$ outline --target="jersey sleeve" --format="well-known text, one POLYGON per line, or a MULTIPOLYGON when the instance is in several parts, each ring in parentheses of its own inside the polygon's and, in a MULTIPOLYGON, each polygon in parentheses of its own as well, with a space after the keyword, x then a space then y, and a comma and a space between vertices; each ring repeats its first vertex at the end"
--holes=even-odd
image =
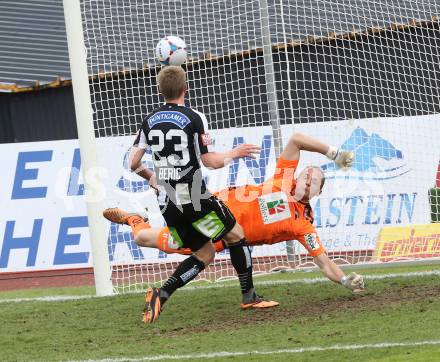
POLYGON ((213 152, 213 141, 211 138, 209 133, 208 122, 205 115, 201 112, 193 111, 200 117, 195 117, 193 126, 195 134, 194 135, 194 140, 196 151, 200 154, 205 154, 209 152, 213 152))
POLYGON ((315 257, 325 253, 325 249, 321 242, 320 238, 314 226, 308 222, 304 221, 304 222, 298 233, 295 235, 295 239, 299 241, 304 247, 308 252, 311 257, 315 257))
POLYGON ((292 174, 295 172, 299 162, 299 160, 287 160, 281 157, 280 157, 277 162, 276 164, 276 168, 274 176, 275 179, 279 178, 283 178, 286 173, 294 175, 292 174))
POLYGON ((133 145, 133 146, 142 148, 149 149, 149 145, 147 144, 146 135, 143 127, 141 127, 138 131, 135 138, 133 145))
POLYGON ((282 190, 289 193, 295 188, 296 182, 294 176, 297 167, 300 160, 287 160, 280 157, 277 162, 273 178, 267 180, 264 184, 268 184, 272 185, 275 189, 282 190))

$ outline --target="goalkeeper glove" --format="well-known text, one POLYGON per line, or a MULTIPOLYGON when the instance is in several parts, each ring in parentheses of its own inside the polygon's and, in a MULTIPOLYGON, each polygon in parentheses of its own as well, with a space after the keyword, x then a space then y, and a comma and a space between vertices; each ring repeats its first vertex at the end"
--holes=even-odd
POLYGON ((330 146, 328 151, 327 152, 326 156, 330 159, 334 161, 338 167, 345 171, 349 169, 352 165, 354 160, 354 153, 350 151, 346 151, 330 146))
POLYGON ((361 292, 365 290, 365 286, 364 282, 363 277, 353 272, 345 276, 341 279, 341 283, 342 285, 356 293, 361 292))

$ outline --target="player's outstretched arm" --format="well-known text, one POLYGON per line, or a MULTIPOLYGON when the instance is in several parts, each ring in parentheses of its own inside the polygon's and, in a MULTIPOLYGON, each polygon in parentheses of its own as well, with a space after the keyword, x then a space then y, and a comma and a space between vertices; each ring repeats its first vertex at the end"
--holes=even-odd
POLYGON ((317 139, 301 133, 295 132, 290 138, 286 146, 281 154, 281 157, 287 160, 299 160, 301 150, 302 151, 306 151, 319 153, 328 157, 329 159, 334 160, 337 165, 343 169, 351 167, 354 157, 353 152, 339 150, 332 146, 326 144, 317 139))
POLYGON ((316 265, 320 268, 321 272, 329 279, 334 282, 340 284, 354 292, 360 292, 365 289, 363 277, 355 273, 350 273, 349 275, 345 275, 341 268, 337 265, 324 253, 318 256, 314 257, 314 261, 316 265))
POLYGON ((255 154, 260 154, 260 147, 250 144, 242 144, 229 151, 225 152, 211 152, 205 153, 201 155, 201 160, 204 166, 210 168, 216 169, 221 168, 229 164, 233 159, 246 157, 250 157, 255 158, 255 154))
POLYGON ((133 146, 129 155, 128 163, 131 170, 136 173, 143 178, 149 181, 150 186, 157 190, 157 185, 155 173, 151 170, 146 167, 142 162, 142 158, 145 153, 145 148, 133 146))

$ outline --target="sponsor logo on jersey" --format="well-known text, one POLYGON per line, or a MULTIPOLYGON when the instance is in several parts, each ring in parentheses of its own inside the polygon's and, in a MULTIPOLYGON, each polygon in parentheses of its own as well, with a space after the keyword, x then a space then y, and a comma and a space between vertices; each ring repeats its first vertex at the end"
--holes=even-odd
POLYGON ((306 243, 310 249, 311 250, 315 250, 319 248, 320 247, 318 242, 317 239, 317 234, 315 233, 311 233, 309 234, 305 234, 304 237, 306 243))
POLYGON ((221 219, 217 215, 215 211, 211 211, 210 213, 206 215, 194 222, 192 224, 195 229, 204 235, 214 240, 216 240, 219 235, 226 229, 221 219))
POLYGON ((290 209, 288 204, 287 195, 283 192, 278 192, 260 196, 258 199, 260 210, 264 224, 268 224, 287 219, 291 217, 290 209))
POLYGON ((162 111, 156 113, 148 119, 148 123, 150 128, 151 128, 158 124, 163 123, 171 123, 176 125, 182 129, 187 126, 190 122, 189 118, 181 112, 173 111, 162 111))
POLYGON ((202 145, 204 146, 208 146, 213 144, 213 141, 209 134, 201 134, 202 145))
POLYGON ((273 215, 285 211, 286 207, 286 205, 283 200, 276 200, 278 201, 274 201, 267 203, 268 210, 270 215, 273 215))

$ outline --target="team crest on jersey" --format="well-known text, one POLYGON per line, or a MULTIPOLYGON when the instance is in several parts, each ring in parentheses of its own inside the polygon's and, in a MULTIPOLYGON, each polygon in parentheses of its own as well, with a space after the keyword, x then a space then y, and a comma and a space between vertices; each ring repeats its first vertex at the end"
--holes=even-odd
POLYGON ((304 237, 306 244, 309 246, 310 250, 315 250, 319 248, 319 244, 317 241, 317 237, 316 233, 312 233, 308 234, 305 234, 304 237))
POLYGON ((181 112, 175 111, 162 111, 156 113, 148 119, 148 123, 150 128, 151 128, 158 124, 163 123, 172 123, 176 125, 182 129, 187 126, 190 122, 189 118, 181 112))
POLYGON ((260 210, 264 224, 269 224, 283 220, 291 217, 290 209, 288 203, 287 195, 282 192, 278 192, 260 196, 258 199, 260 210))

